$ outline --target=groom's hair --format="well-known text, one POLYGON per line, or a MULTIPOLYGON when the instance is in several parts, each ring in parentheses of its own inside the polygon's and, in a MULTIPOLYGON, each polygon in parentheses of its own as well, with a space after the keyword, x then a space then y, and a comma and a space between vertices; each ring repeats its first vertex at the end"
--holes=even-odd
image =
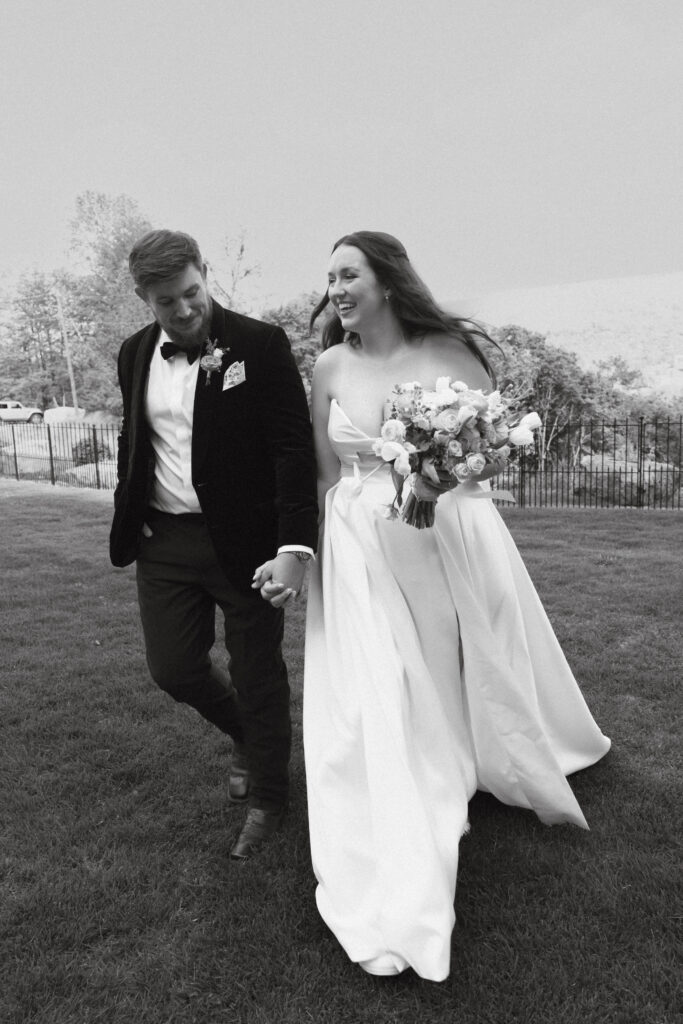
POLYGON ((136 286, 144 291, 155 282, 171 278, 180 273, 191 263, 203 272, 204 263, 198 244, 195 239, 183 232, 162 229, 148 232, 136 242, 129 256, 129 269, 136 286))

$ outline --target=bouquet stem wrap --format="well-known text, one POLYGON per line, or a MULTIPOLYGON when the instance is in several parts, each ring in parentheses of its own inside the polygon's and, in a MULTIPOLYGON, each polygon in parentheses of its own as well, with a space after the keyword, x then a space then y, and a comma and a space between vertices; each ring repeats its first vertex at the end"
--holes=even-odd
POLYGON ((419 529, 429 528, 434 525, 437 499, 444 490, 438 490, 427 482, 421 475, 415 474, 411 481, 410 493, 402 505, 400 517, 403 522, 419 529))

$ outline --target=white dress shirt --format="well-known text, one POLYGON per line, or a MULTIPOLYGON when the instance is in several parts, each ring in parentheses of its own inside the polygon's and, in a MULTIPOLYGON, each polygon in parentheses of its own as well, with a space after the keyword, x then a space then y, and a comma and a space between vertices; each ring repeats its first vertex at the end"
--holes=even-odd
POLYGON ((201 513, 201 508, 192 481, 191 451, 194 401, 199 367, 199 358, 190 365, 183 352, 164 360, 160 351, 161 345, 170 340, 162 330, 150 364, 145 400, 145 412, 155 457, 154 487, 150 505, 164 512, 175 514, 184 513, 201 513))

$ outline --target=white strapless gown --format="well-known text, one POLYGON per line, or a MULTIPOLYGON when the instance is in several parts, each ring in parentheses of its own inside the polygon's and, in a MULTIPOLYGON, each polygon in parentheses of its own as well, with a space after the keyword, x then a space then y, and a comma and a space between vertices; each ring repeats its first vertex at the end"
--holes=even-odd
POLYGON ((421 530, 382 517, 395 492, 387 468, 372 452, 373 440, 353 425, 337 403, 332 402, 328 434, 342 465, 342 478, 328 493, 319 556, 309 586, 304 685, 304 734, 311 846, 319 912, 352 961, 374 961, 379 972, 412 968, 425 979, 443 980, 449 972, 459 840, 467 828, 468 801, 479 787, 505 803, 531 809, 546 823, 570 822, 588 827, 565 776, 598 761, 611 746, 592 718, 508 530, 490 500, 474 500, 475 489, 464 485, 439 498, 434 528, 421 530))

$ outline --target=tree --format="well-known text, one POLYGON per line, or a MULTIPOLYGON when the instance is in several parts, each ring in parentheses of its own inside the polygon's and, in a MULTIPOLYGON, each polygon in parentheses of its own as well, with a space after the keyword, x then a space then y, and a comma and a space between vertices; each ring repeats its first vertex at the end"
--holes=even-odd
POLYGON ((21 276, 7 305, 9 314, 2 344, 2 358, 0 374, 0 389, 4 395, 45 407, 53 400, 60 400, 65 388, 69 390, 68 374, 55 294, 55 275, 33 271, 21 276))
POLYGON ((311 332, 309 325, 311 313, 320 300, 320 295, 315 293, 305 293, 287 303, 264 310, 261 315, 264 320, 282 328, 288 336, 297 365, 303 379, 307 394, 310 395, 310 387, 314 364, 321 350, 319 331, 317 327, 311 332))
POLYGON ((212 263, 204 256, 208 271, 209 290, 230 308, 239 312, 247 311, 244 304, 243 294, 245 282, 250 278, 255 278, 260 272, 260 265, 251 263, 247 260, 245 231, 241 231, 234 239, 226 235, 223 241, 223 248, 216 264, 212 263))
MULTIPOLYGON (((512 385, 521 405, 538 412, 543 424, 539 432, 538 456, 542 464, 552 446, 556 448, 558 440, 567 438, 572 420, 576 421, 592 411, 590 396, 592 388, 589 374, 582 370, 575 354, 548 344, 544 336, 515 325, 509 325, 492 331, 492 336, 498 343, 502 351, 495 350, 489 355, 501 388, 512 385)), ((583 441, 580 437, 576 446, 575 457, 582 448, 583 441)))
POLYGON ((128 255, 136 240, 152 226, 133 199, 125 195, 112 196, 88 190, 76 198, 76 214, 71 223, 71 250, 80 275, 63 275, 61 282, 66 317, 74 332, 74 359, 80 378, 79 394, 87 408, 120 412, 120 399, 116 378, 116 358, 122 341, 150 319, 146 307, 134 293, 128 268, 128 255))
POLYGON ((128 255, 135 241, 153 226, 140 210, 136 201, 126 195, 110 196, 102 192, 86 191, 76 198, 76 212, 70 224, 71 232, 71 252, 83 271, 109 281, 128 265, 128 255))

